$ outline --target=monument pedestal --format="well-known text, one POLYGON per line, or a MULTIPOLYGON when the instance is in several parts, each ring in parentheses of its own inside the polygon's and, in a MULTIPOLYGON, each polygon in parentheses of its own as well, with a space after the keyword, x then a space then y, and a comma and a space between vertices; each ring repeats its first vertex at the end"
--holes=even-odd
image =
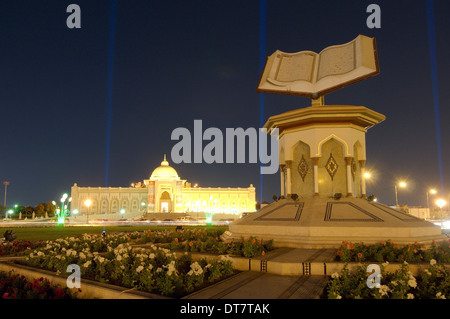
POLYGON ((245 217, 230 224, 229 230, 222 235, 222 239, 226 241, 237 240, 251 236, 264 240, 273 240, 275 247, 316 248, 338 248, 343 241, 362 242, 366 244, 371 244, 389 240, 400 245, 410 244, 416 242, 426 245, 430 244, 434 240, 438 241, 447 239, 441 233, 441 229, 433 224, 385 205, 360 198, 342 198, 338 200, 323 198, 300 198, 299 200, 283 199, 264 207, 257 213, 245 217))
POLYGON ((266 206, 256 213, 230 224, 229 229, 222 237, 225 241, 253 236, 265 240, 274 239, 274 246, 308 248, 337 248, 344 241, 362 242, 366 244, 389 240, 401 245, 417 242, 424 244, 446 239, 441 233, 440 227, 382 204, 366 200, 365 169, 366 158, 365 137, 366 130, 383 121, 386 116, 361 106, 339 105, 320 105, 294 110, 270 117, 264 126, 269 132, 279 129, 279 142, 281 194, 287 198, 266 206), (294 200, 290 196, 299 198, 294 200))

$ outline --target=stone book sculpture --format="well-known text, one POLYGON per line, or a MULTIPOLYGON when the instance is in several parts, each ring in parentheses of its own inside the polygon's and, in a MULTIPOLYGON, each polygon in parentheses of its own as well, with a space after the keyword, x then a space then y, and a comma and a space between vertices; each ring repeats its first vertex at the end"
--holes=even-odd
POLYGON ((295 53, 287 53, 277 50, 267 59, 257 90, 257 92, 264 93, 273 93, 297 95, 317 99, 322 96, 343 87, 363 80, 378 74, 379 68, 375 38, 370 38, 360 34, 357 38, 345 44, 331 46, 324 49, 318 54, 311 51, 302 51, 295 53))

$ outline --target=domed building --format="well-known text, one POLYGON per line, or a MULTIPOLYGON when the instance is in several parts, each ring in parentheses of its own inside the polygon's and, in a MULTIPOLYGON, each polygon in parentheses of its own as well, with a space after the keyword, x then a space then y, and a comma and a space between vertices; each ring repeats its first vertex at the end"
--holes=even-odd
POLYGON ((174 218, 188 215, 194 218, 204 218, 206 213, 213 213, 216 219, 227 218, 240 218, 242 214, 255 211, 255 189, 251 183, 249 187, 242 188, 220 187, 198 187, 180 178, 176 170, 171 167, 165 156, 159 167, 154 169, 149 178, 137 183, 133 183, 130 187, 79 187, 76 182, 71 189, 72 200, 71 205, 71 212, 75 210, 79 213, 71 217, 81 221, 88 221, 94 219, 118 220, 123 218, 128 219, 144 216, 156 218, 164 216, 174 218))

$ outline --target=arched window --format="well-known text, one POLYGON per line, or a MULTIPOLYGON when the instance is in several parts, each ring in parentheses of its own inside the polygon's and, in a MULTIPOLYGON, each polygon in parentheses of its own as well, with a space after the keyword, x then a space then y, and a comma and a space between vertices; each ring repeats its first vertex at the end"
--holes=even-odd
POLYGON ((138 211, 139 208, 138 203, 138 202, 135 198, 132 202, 132 211, 138 211))
POLYGON ((101 213, 107 213, 108 211, 108 201, 107 199, 103 199, 102 201, 101 208, 101 213))
POLYGON ((247 211, 247 206, 245 201, 242 201, 240 207, 240 212, 242 213, 247 211))
POLYGON ((228 209, 228 206, 226 201, 224 201, 226 200, 222 201, 221 207, 221 211, 222 213, 226 213, 228 209))
POLYGON ((232 201, 231 206, 231 213, 237 213, 237 208, 236 201, 232 201))
POLYGON ((113 199, 115 200, 112 200, 111 207, 111 213, 117 213, 119 210, 119 203, 117 199, 113 199))

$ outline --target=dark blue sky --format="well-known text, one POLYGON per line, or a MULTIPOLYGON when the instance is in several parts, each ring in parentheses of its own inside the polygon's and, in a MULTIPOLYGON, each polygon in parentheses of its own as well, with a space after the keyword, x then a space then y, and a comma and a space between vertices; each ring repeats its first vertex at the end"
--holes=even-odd
MULTIPOLYGON (((260 97, 256 90, 260 74, 260 1, 157 1, 117 0, 115 25, 108 186, 124 186, 148 178, 176 142, 171 140, 171 132, 178 127, 185 127, 192 131, 194 118, 203 120, 203 127, 217 127, 223 130, 228 127, 260 127, 260 97)), ((52 0, 0 0, 0 101, 2 125, 0 143, 0 179, 9 181, 7 204, 33 205, 58 198, 76 182, 81 186, 105 186, 105 174, 108 107, 108 69, 110 21, 110 1, 52 0), (73 2, 81 7, 81 29, 68 29, 66 8, 73 2)), ((267 0, 265 27, 265 57, 278 49, 287 52, 306 50, 319 51, 330 45, 346 43, 360 34, 376 37, 381 71, 379 75, 326 96, 326 104, 363 105, 387 116, 387 120, 367 132, 367 167, 374 170, 375 180, 368 187, 368 194, 375 193, 381 202, 394 204, 394 184, 397 177, 407 179, 409 188, 399 194, 399 202, 411 205, 426 205, 426 188, 433 186, 440 189, 440 175, 426 9, 426 1, 281 1, 267 0), (372 2, 381 6, 381 29, 368 29, 366 8, 372 2)), ((440 114, 444 193, 447 198, 450 192, 449 170, 450 152, 450 64, 449 23, 450 1, 434 0, 434 17, 440 114)), ((258 164, 181 164, 174 166, 182 178, 203 186, 256 186, 258 202, 261 188, 258 164)), ((264 94, 264 118, 307 105, 311 102, 306 98, 264 94)), ((273 194, 279 194, 279 174, 263 178, 263 200, 270 201, 273 194)))

